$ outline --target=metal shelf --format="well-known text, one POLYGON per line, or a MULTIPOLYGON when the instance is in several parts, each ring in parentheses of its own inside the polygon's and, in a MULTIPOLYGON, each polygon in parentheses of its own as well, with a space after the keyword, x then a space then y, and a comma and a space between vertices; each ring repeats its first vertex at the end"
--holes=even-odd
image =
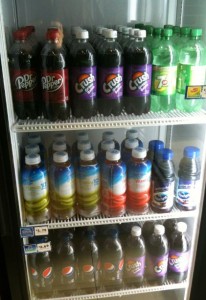
POLYGON ((124 112, 119 116, 116 117, 114 116, 105 117, 101 115, 98 115, 89 119, 79 119, 72 117, 65 121, 60 121, 52 122, 41 117, 35 120, 18 120, 12 127, 12 131, 17 132, 45 131, 73 130, 92 129, 118 128, 133 127, 153 126, 164 125, 171 125, 194 124, 206 124, 206 112, 202 110, 203 111, 191 113, 186 113, 175 110, 172 111, 168 113, 159 112, 161 113, 152 113, 144 114, 140 116, 136 116, 132 114, 128 115, 124 112))
MULTIPOLYGON (((154 213, 151 209, 147 214, 141 215, 131 215, 126 213, 126 214, 120 217, 107 217, 102 214, 96 217, 90 218, 85 218, 78 215, 75 216, 69 220, 64 220, 60 221, 56 220, 51 220, 44 224, 48 226, 48 229, 56 229, 76 227, 80 227, 96 225, 117 224, 133 222, 142 222, 150 220, 162 220, 176 218, 180 218, 195 217, 197 213, 197 210, 191 211, 182 211, 174 207, 172 211, 168 213, 154 213)), ((36 224, 33 226, 40 226, 43 224, 36 224)), ((26 224, 28 226, 32 226, 27 224, 26 224)))

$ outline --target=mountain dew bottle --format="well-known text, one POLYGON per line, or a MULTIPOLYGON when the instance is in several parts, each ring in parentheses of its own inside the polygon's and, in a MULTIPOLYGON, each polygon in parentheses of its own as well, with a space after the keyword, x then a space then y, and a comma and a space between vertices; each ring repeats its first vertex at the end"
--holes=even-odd
POLYGON ((177 65, 178 61, 178 56, 173 44, 171 40, 173 32, 171 28, 167 28, 163 30, 163 35, 161 40, 159 44, 158 43, 154 49, 153 47, 153 62, 152 81, 151 110, 154 112, 160 112, 158 111, 168 112, 175 108, 176 84, 177 65))
POLYGON ((201 93, 202 87, 205 83, 206 57, 206 48, 204 44, 201 40, 202 36, 202 28, 195 28, 191 29, 190 38, 188 42, 180 49, 179 54, 179 61, 177 75, 177 87, 176 106, 178 110, 187 112, 191 112, 198 111, 202 108, 203 102, 201 98, 201 93))

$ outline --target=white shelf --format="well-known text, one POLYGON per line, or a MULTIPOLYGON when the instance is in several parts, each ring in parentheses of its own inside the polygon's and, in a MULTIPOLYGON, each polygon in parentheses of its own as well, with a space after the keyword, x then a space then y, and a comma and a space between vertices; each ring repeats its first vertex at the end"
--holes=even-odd
POLYGON ((40 117, 35 120, 19 120, 12 126, 12 130, 15 132, 47 131, 69 130, 96 129, 114 128, 137 127, 149 126, 168 125, 197 124, 206 124, 206 112, 204 111, 197 112, 191 113, 186 113, 175 110, 168 113, 152 113, 144 114, 140 116, 128 115, 124 112, 119 116, 116 117, 112 116, 106 117, 99 115, 90 119, 77 119, 73 117, 65 121, 60 121, 52 122, 40 117))

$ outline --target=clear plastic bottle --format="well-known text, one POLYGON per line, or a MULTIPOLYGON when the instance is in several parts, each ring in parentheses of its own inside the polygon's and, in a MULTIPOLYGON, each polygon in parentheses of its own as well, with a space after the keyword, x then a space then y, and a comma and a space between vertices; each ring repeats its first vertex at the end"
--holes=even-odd
POLYGON ((164 148, 164 142, 160 140, 153 140, 149 141, 149 142, 147 154, 147 158, 153 163, 151 164, 155 163, 155 161, 157 154, 160 150, 164 148))
POLYGON ((126 131, 126 138, 122 141, 121 146, 121 155, 122 153, 125 149, 125 143, 126 139, 137 139, 139 143, 139 147, 143 147, 143 142, 138 138, 139 136, 139 132, 135 129, 130 129, 126 131))
POLYGON ((177 46, 176 46, 178 49, 179 52, 181 49, 182 48, 187 44, 190 38, 190 34, 191 28, 189 27, 181 27, 180 30, 180 35, 177 41, 177 46))
POLYGON ((201 39, 202 37, 202 29, 198 28, 191 28, 190 40, 179 50, 179 61, 177 73, 177 85, 176 104, 176 108, 181 111, 190 112, 198 111, 202 108, 203 100, 197 98, 199 94, 197 86, 204 85, 205 83, 206 56, 206 48, 204 44, 201 39), (187 93, 187 99, 185 96, 187 93), (187 92, 185 91, 187 87, 187 92))
POLYGON ((151 110, 154 112, 160 112, 158 111, 168 112, 175 108, 176 86, 177 69, 178 59, 178 55, 172 41, 172 34, 173 34, 171 29, 164 29, 162 38, 159 44, 156 44, 156 46, 153 50, 153 59, 152 82, 151 110))
POLYGON ((107 151, 115 149, 115 145, 114 141, 110 140, 103 140, 101 143, 101 148, 97 155, 97 160, 100 166, 101 168, 101 166, 105 161, 106 157, 106 153, 107 151))
MULTIPOLYGON (((66 151, 71 159, 71 148, 68 144, 66 139, 66 135, 62 133, 57 133, 55 134, 54 134, 52 143, 51 144, 49 147, 48 154, 51 159, 53 158, 53 153, 57 151, 66 151), (58 142, 62 143, 66 143, 66 148, 62 146, 62 148, 60 149, 54 149, 53 147, 55 142, 60 143, 58 142)), ((56 146, 58 145, 57 143, 56 146)), ((58 144, 61 145, 63 144, 58 144)))
POLYGON ((124 145, 124 149, 122 151, 121 155, 122 159, 126 164, 127 166, 130 162, 132 157, 132 153, 133 149, 137 148, 139 145, 139 141, 136 139, 126 139, 124 145))
POLYGON ((119 150, 120 149, 120 145, 119 144, 115 139, 115 137, 114 132, 110 131, 105 131, 105 133, 104 131, 102 135, 102 139, 103 140, 99 142, 98 147, 98 151, 102 150, 101 149, 101 145, 102 141, 108 141, 114 141, 115 145, 115 149, 119 150))
POLYGON ((78 151, 77 146, 78 142, 90 140, 89 139, 88 133, 84 131, 81 131, 77 133, 77 137, 75 142, 73 143, 72 148, 72 155, 74 156, 76 155, 78 151))

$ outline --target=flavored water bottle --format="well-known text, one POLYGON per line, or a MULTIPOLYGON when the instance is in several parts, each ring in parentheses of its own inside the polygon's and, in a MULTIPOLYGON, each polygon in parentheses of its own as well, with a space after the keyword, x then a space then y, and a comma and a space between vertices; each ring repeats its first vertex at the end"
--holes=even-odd
POLYGON ((101 184, 101 208, 104 215, 113 217, 122 215, 125 213, 126 203, 126 164, 121 161, 121 156, 119 150, 114 149, 106 152, 106 162, 102 165, 101 184))
POLYGON ((45 159, 46 153, 45 148, 42 142, 41 137, 39 134, 34 133, 30 133, 28 136, 27 140, 28 144, 38 144, 40 149, 40 155, 43 160, 43 157, 45 161, 46 157, 45 159))
POLYGON ((130 129, 126 131, 126 138, 122 141, 121 146, 121 154, 125 149, 125 143, 126 139, 137 139, 139 143, 139 147, 143 147, 143 145, 142 141, 138 138, 139 136, 139 132, 135 129, 130 129))
POLYGON ((72 148, 72 155, 75 156, 76 156, 78 151, 77 146, 78 142, 90 140, 89 139, 88 133, 84 131, 81 131, 77 133, 77 138, 75 142, 73 143, 72 148))
POLYGON ((80 160, 77 169, 76 187, 78 207, 78 211, 81 216, 88 217, 92 217, 97 216, 100 212, 100 171, 99 166, 96 160, 94 150, 85 150, 80 153, 80 160))
POLYGON ((178 177, 176 188, 176 205, 182 210, 194 210, 198 203, 198 194, 200 190, 199 183, 200 185, 200 149, 192 146, 184 147, 184 155, 179 164, 178 177))
POLYGON ((114 141, 110 140, 103 140, 101 143, 101 147, 100 151, 99 151, 97 156, 97 160, 100 166, 100 168, 105 161, 106 159, 106 153, 107 151, 115 149, 115 145, 114 141))
POLYGON ((121 155, 122 159, 126 164, 127 165, 128 165, 132 157, 132 153, 133 149, 137 148, 139 145, 139 141, 136 139, 126 139, 124 145, 124 149, 122 151, 121 155))
POLYGON ((50 146, 49 147, 49 151, 48 149, 49 156, 51 159, 52 161, 53 157, 53 153, 57 151, 66 151, 68 154, 70 158, 71 156, 71 149, 66 140, 66 135, 62 133, 57 133, 53 136, 53 140, 50 146), (59 149, 58 147, 59 144, 59 149), (55 147, 54 145, 55 143, 55 147), (66 148, 65 146, 66 144, 66 148), (61 145, 63 146, 60 146, 61 145))
POLYGON ((132 150, 132 158, 131 163, 128 164, 128 173, 127 171, 128 176, 127 181, 127 210, 129 213, 136 214, 146 213, 148 210, 150 197, 151 177, 151 163, 146 157, 146 149, 138 147, 138 148, 132 150))
POLYGON ((114 132, 110 131, 106 131, 104 132, 103 132, 102 136, 102 140, 98 145, 98 151, 102 150, 101 149, 101 145, 102 141, 114 141, 115 145, 115 149, 120 150, 120 146, 118 142, 115 139, 114 132))

